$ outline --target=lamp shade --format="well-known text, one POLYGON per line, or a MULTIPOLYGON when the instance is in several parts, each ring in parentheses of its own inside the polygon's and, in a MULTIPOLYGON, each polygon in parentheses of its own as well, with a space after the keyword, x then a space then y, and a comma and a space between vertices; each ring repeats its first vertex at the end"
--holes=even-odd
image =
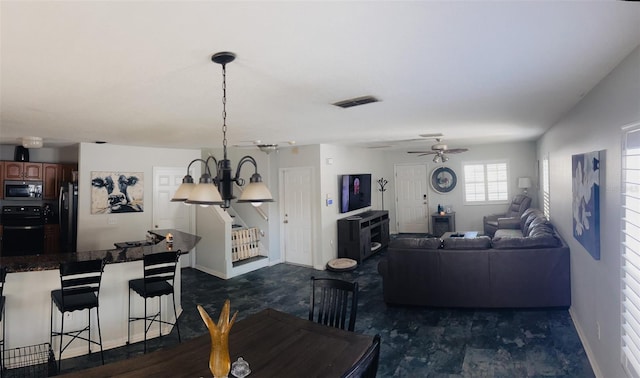
POLYGON ((269 202, 273 202, 273 198, 267 186, 262 182, 262 178, 259 174, 255 173, 250 179, 250 184, 245 188, 237 202, 242 203, 250 202, 255 203, 269 202))
POLYGON ((196 186, 197 185, 192 182, 183 182, 175 193, 173 198, 170 200, 173 202, 182 202, 187 200, 190 194, 196 186))
POLYGON ((201 182, 195 186, 189 195, 187 200, 185 202, 189 204, 197 204, 205 206, 214 205, 220 205, 224 203, 221 197, 217 187, 212 183, 205 183, 201 182))
POLYGON ((527 189, 531 187, 532 185, 531 179, 528 177, 520 177, 518 180, 518 187, 521 189, 527 189))

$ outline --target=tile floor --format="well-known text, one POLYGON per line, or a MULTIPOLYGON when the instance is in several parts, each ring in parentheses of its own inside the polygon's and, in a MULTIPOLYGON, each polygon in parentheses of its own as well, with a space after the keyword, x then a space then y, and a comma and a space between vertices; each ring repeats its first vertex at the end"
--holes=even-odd
MULTIPOLYGON (((194 269, 182 269, 182 300, 183 312, 180 318, 182 338, 188 339, 207 331, 196 309, 197 304, 203 305, 212 317, 216 319, 225 299, 230 298, 232 311, 238 310, 240 319, 268 307, 307 318, 311 275, 326 276, 358 281, 360 288, 356 332, 382 335, 382 344, 378 377, 595 377, 567 310, 470 310, 409 307, 387 307, 382 299, 380 277, 377 272, 377 263, 385 255, 383 251, 365 261, 356 271, 335 273, 285 264, 280 264, 228 280, 222 280, 194 269)), ((63 372, 94 366, 100 363, 99 353, 87 356, 64 360, 62 364, 63 372)), ((105 351, 105 359, 107 363, 142 353, 142 344, 137 344, 105 351)), ((151 350, 178 343, 175 328, 171 335, 151 341, 148 345, 151 350)))

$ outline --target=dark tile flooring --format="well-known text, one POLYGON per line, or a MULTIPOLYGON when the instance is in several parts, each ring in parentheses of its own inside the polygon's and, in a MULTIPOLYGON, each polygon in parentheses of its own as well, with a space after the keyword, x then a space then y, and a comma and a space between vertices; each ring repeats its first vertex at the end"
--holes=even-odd
MULTIPOLYGON (((358 281, 360 289, 356 331, 372 335, 379 333, 382 338, 382 344, 378 377, 595 377, 567 310, 470 310, 409 307, 387 307, 382 299, 381 279, 377 272, 377 263, 384 255, 384 251, 365 261, 356 271, 336 273, 285 264, 280 264, 227 280, 222 280, 193 269, 182 269, 182 300, 183 312, 180 318, 182 338, 187 339, 208 332, 196 309, 197 304, 203 305, 211 316, 216 320, 225 299, 230 298, 232 311, 239 310, 239 319, 269 307, 307 318, 311 275, 326 276, 358 281)), ((99 353, 62 361, 62 372, 100 365, 99 353)), ((137 344, 105 351, 106 363, 123 359, 142 353, 142 344, 137 344)), ((148 342, 149 350, 177 344, 175 328, 171 335, 148 342)))

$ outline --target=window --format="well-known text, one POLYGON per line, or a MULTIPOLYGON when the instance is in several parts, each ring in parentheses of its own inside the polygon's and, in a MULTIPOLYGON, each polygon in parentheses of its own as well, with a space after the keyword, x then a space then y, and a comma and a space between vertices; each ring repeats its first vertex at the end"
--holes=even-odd
POLYGON ((622 155, 622 180, 621 189, 622 193, 621 258, 622 267, 621 271, 622 281, 621 286, 622 310, 621 329, 622 341, 622 363, 628 374, 633 377, 639 377, 640 369, 640 126, 636 124, 635 129, 626 131, 623 142, 622 155))
POLYGON ((542 171, 542 178, 543 200, 543 210, 544 214, 547 219, 551 219, 550 216, 550 195, 549 172, 549 161, 548 157, 543 158, 542 171))
POLYGON ((506 162, 493 162, 489 163, 477 162, 471 163, 463 164, 464 180, 465 202, 470 203, 503 202, 508 200, 508 168, 506 162))

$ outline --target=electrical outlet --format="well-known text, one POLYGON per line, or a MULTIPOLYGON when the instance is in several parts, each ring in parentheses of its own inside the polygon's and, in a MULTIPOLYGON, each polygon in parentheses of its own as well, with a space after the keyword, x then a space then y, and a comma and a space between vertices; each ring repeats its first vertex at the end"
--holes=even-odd
POLYGON ((601 329, 599 321, 596 322, 597 330, 597 336, 598 340, 601 340, 601 329))

